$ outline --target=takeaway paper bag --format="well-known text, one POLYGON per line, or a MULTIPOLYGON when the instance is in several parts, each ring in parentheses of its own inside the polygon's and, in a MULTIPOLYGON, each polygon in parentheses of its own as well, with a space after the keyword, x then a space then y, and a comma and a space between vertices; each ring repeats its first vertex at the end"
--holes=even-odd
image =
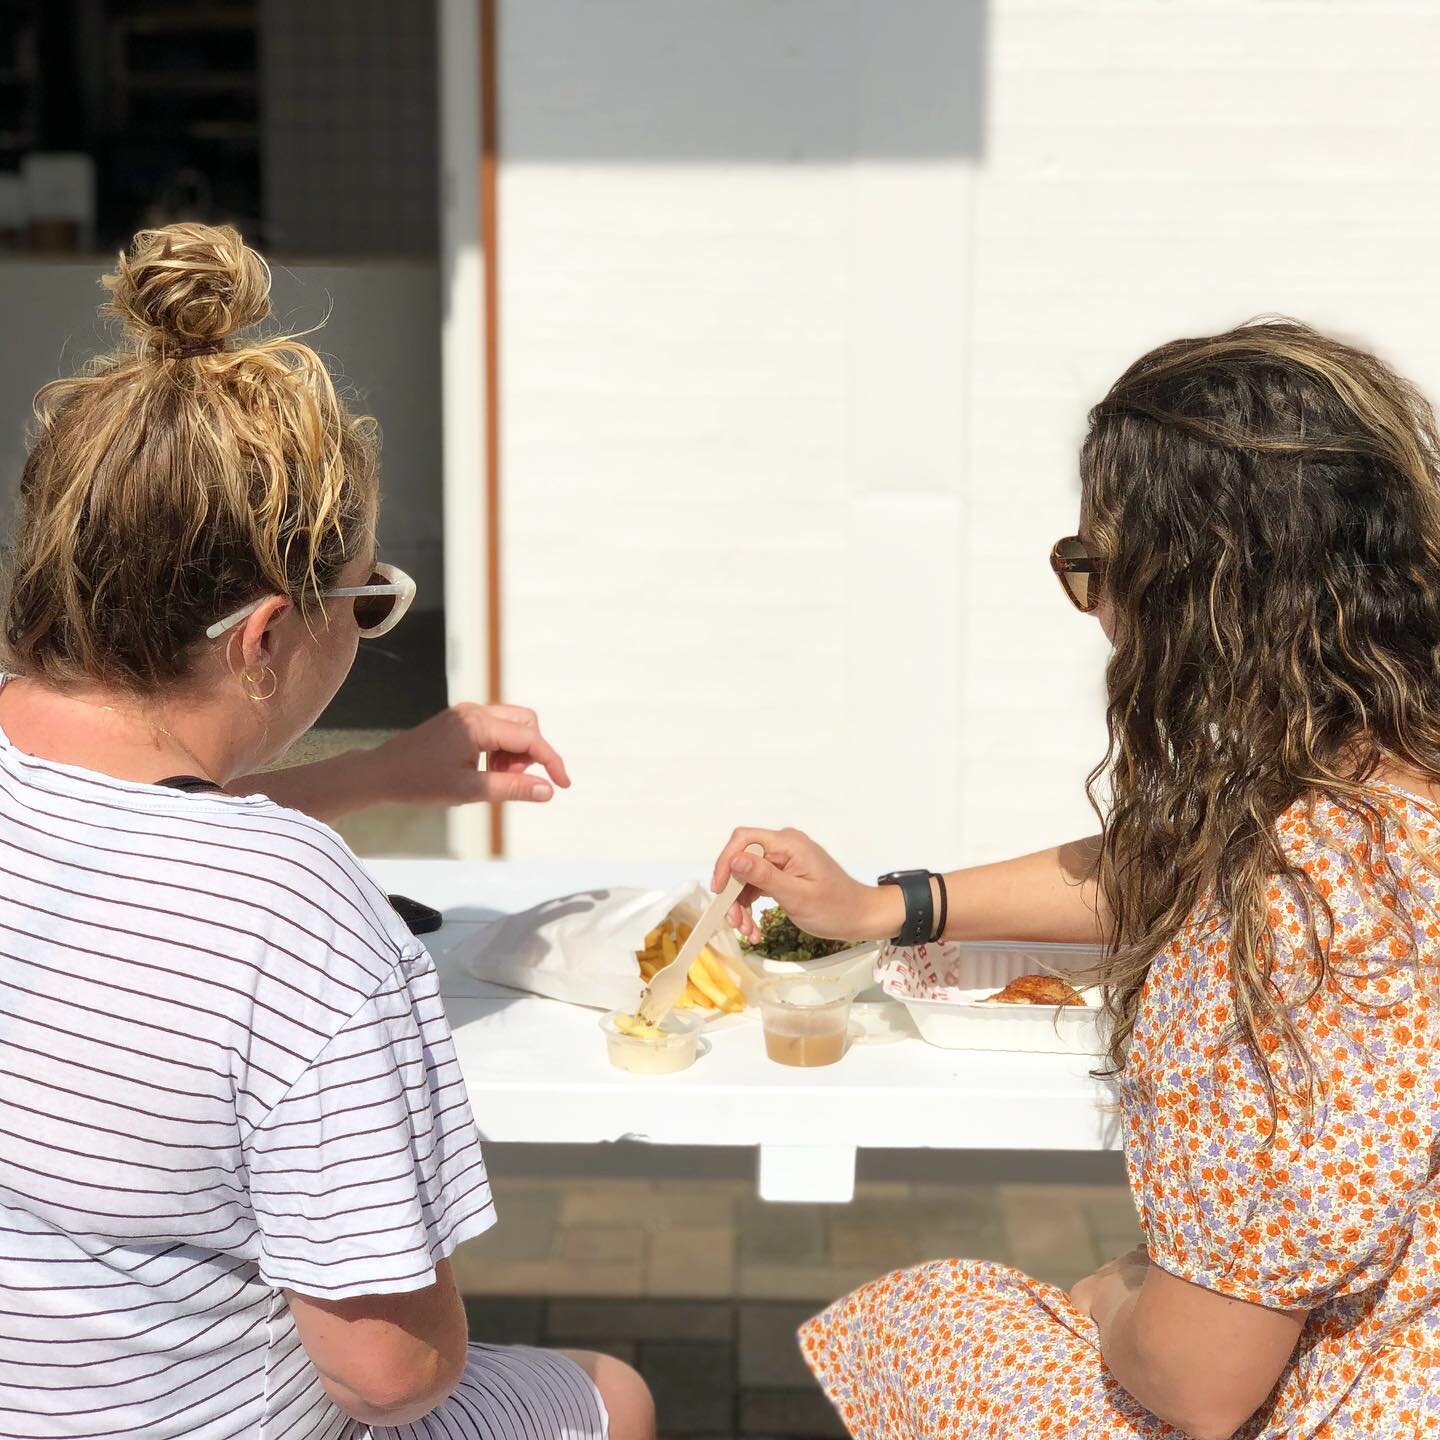
MULTIPOLYGON (((670 915, 693 926, 712 896, 698 884, 677 892, 612 887, 559 897, 495 922, 455 952, 476 978, 595 1009, 635 1011, 644 989, 635 954, 648 932, 670 915)), ((726 960, 748 993, 753 985, 753 971, 743 955, 734 932, 724 926, 709 943, 726 960)))

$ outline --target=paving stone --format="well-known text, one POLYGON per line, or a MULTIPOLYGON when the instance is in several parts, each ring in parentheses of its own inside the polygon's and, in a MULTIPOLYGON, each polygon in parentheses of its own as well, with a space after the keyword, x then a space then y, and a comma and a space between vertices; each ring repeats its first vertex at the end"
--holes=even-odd
POLYGON ((576 1225, 641 1223, 652 1217, 655 1192, 652 1183, 647 1181, 612 1180, 601 1183, 579 1183, 566 1188, 561 1202, 560 1223, 567 1226, 576 1225))
POLYGON ((584 1346, 567 1346, 561 1348, 578 1349, 587 1349, 616 1358, 633 1367, 638 1368, 639 1358, 639 1346, 635 1342, 622 1340, 603 1340, 584 1346))
POLYGON ((857 1199, 862 1200, 882 1199, 888 1202, 902 1201, 915 1194, 915 1185, 906 1181, 889 1181, 861 1180, 857 1182, 855 1194, 857 1199))
POLYGON ((1006 1253, 1004 1230, 995 1186, 956 1186, 942 1196, 894 1199, 859 1196, 850 1205, 831 1207, 826 1220, 830 1261, 839 1266, 871 1266, 877 1274, 936 1258, 998 1259, 1006 1253))
POLYGON ((495 1257, 511 1262, 547 1261, 552 1255, 556 1239, 560 1202, 558 1195, 540 1192, 497 1202, 498 1221, 490 1230, 459 1247, 456 1253, 465 1265, 474 1260, 482 1265, 495 1257))
POLYGON ((546 1262, 514 1263, 494 1262, 467 1272, 463 1294, 512 1296, 611 1296, 621 1298, 638 1298, 643 1292, 644 1271, 642 1264, 578 1264, 557 1260, 546 1262))
POLYGON ((815 1313, 813 1306, 805 1303, 742 1304, 738 1311, 738 1346, 739 1380, 742 1389, 802 1388, 810 1382, 810 1373, 800 1353, 796 1333, 798 1327, 815 1313))
POLYGON ((469 1296, 464 1301, 470 1339, 477 1342, 502 1345, 538 1345, 544 1333, 544 1302, 537 1298, 469 1296))
POLYGON ((879 1225, 837 1220, 831 1224, 829 1235, 829 1259, 834 1265, 867 1269, 875 1276, 914 1264, 922 1257, 916 1233, 900 1223, 879 1225))
POLYGON ((875 1278, 877 1273, 870 1267, 843 1268, 825 1265, 740 1264, 738 1271, 738 1293, 740 1298, 809 1301, 818 1309, 875 1278))
POLYGON ((606 1223, 639 1223, 651 1228, 663 1228, 670 1225, 709 1226, 734 1224, 737 1199, 754 1188, 746 1182, 669 1181, 616 1181, 571 1186, 563 1198, 560 1219, 562 1225, 606 1223))
POLYGON ((548 1343, 586 1345, 610 1337, 641 1341, 696 1341, 729 1342, 734 1338, 735 1321, 733 1305, 726 1303, 687 1302, 674 1300, 615 1303, 584 1300, 552 1300, 545 1309, 544 1332, 548 1343))
POLYGON ((557 1234, 556 1257, 583 1265, 599 1265, 638 1262, 645 1258, 647 1237, 644 1227, 637 1224, 623 1225, 576 1225, 562 1228, 557 1234))
POLYGON ((1133 1199, 1128 1188, 1118 1192, 1099 1196, 1082 1203, 1095 1242, 1102 1259, 1112 1258, 1142 1243, 1143 1235, 1133 1199))
POLYGON ((655 1183, 655 1215, 673 1223, 696 1225, 734 1224, 739 1203, 754 1193, 754 1181, 724 1181, 720 1180, 662 1181, 655 1183))
POLYGON ((1010 1193, 1007 1186, 1002 1198, 1007 1246, 1012 1263, 1035 1278, 1067 1288, 1083 1275, 1092 1272, 1101 1262, 1079 1201, 1052 1195, 1022 1192, 1010 1193))
POLYGON ((770 1204, 751 1196, 737 1207, 736 1221, 739 1237, 739 1258, 742 1264, 761 1264, 772 1261, 791 1265, 809 1260, 820 1261, 824 1259, 826 1206, 770 1204))
POLYGON ((735 1231, 731 1226, 701 1227, 677 1227, 656 1231, 650 1235, 645 1282, 647 1294, 698 1298, 731 1296, 735 1283, 735 1231))
POLYGON ((657 1410, 666 1436, 688 1436, 704 1434, 729 1434, 733 1430, 735 1410, 735 1352, 731 1344, 689 1344, 650 1342, 640 1347, 639 1367, 654 1396, 657 1410))
POLYGON ((823 1394, 813 1386, 806 1389, 742 1392, 739 1405, 740 1432, 750 1436, 801 1437, 834 1437, 843 1440, 847 1433, 839 1417, 823 1394))

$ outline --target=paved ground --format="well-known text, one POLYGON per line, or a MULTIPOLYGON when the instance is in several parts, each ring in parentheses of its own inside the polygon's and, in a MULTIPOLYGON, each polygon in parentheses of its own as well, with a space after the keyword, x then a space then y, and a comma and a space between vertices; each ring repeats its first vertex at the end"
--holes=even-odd
POLYGON ((891 1269, 949 1255, 1009 1262, 1064 1286, 1139 1242, 1129 1191, 1117 1185, 862 1183, 850 1206, 770 1205, 759 1200, 748 1180, 498 1179, 496 1188, 501 1220, 495 1230, 462 1248, 455 1261, 475 1337, 499 1342, 588 1347, 612 1353, 640 1366, 657 1398, 665 1436, 824 1437, 845 1433, 809 1379, 793 1341, 797 1325, 830 1300, 891 1269))

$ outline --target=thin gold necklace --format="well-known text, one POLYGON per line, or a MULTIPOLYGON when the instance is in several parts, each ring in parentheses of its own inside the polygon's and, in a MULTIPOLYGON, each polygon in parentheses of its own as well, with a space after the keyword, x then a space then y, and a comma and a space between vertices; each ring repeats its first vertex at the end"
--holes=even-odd
MULTIPOLYGON (((206 764, 185 742, 154 720, 142 717, 154 732, 164 736, 186 756, 195 766, 201 778, 212 779, 206 773, 206 764)), ((75 702, 128 718, 122 710, 113 705, 79 700, 75 702)))

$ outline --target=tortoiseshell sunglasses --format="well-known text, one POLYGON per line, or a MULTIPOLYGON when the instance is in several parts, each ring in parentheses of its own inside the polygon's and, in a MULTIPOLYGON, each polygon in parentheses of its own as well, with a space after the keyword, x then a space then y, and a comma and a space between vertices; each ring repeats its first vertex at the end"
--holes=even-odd
POLYGON ((1056 542, 1050 554, 1050 565, 1068 598, 1077 609, 1086 614, 1093 613, 1099 603, 1105 562, 1092 554, 1084 541, 1079 536, 1067 536, 1056 542))

